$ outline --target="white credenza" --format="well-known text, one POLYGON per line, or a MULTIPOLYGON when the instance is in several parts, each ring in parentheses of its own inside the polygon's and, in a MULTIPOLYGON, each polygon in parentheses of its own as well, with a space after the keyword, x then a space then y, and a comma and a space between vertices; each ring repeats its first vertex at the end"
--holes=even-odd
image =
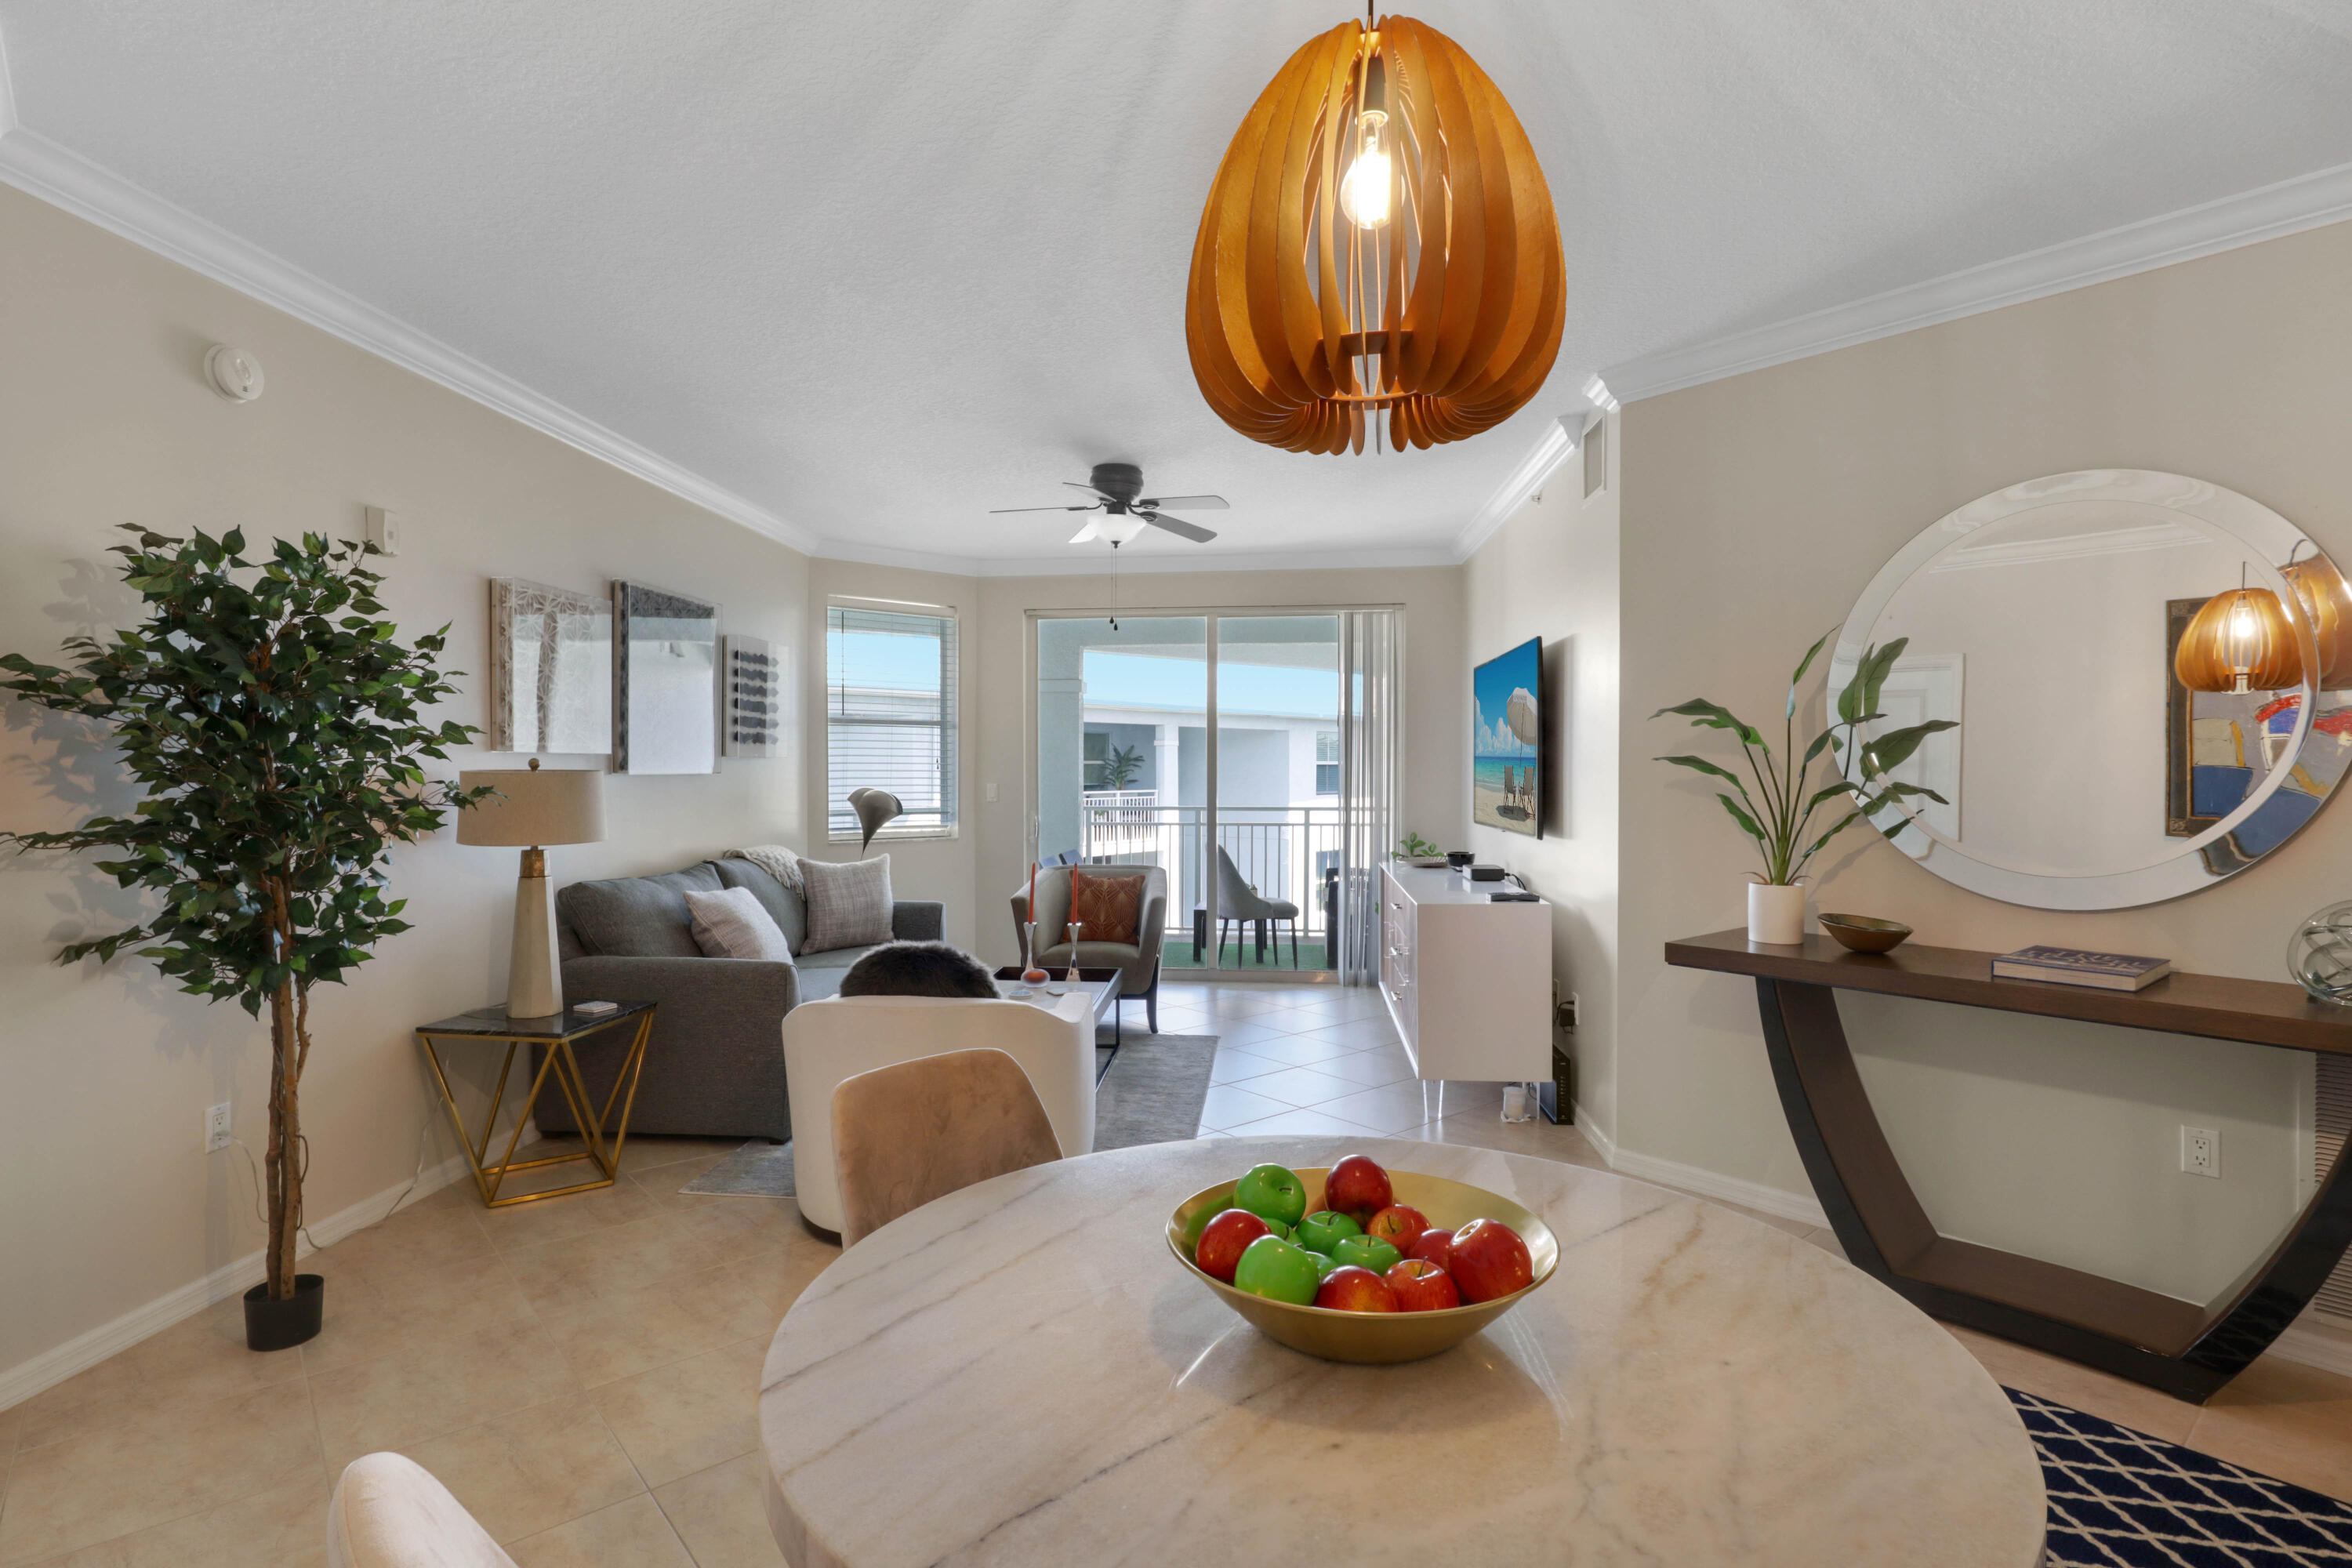
POLYGON ((1381 986, 1387 1006, 1419 1079, 1530 1082, 1550 1077, 1551 907, 1544 902, 1494 902, 1487 896, 1502 885, 1471 882, 1463 872, 1391 865, 1382 869, 1381 986))

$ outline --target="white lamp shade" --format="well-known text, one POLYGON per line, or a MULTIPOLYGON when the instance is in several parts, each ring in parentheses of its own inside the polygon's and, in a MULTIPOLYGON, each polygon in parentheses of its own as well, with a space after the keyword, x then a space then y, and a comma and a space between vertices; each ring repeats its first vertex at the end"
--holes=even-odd
POLYGON ((602 772, 583 769, 516 770, 467 770, 460 773, 459 788, 468 790, 488 786, 498 791, 459 815, 457 839, 463 845, 530 847, 597 842, 605 837, 602 772))

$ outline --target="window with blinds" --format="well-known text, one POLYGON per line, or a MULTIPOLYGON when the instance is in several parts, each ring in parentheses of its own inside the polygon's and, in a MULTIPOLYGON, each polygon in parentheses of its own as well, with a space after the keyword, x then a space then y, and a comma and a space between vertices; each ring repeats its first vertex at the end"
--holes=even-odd
POLYGON ((958 623, 951 610, 887 609, 837 603, 827 608, 826 677, 828 837, 856 842, 862 832, 845 797, 860 786, 885 790, 899 797, 905 812, 877 833, 877 838, 947 836, 955 832, 957 798, 958 623))

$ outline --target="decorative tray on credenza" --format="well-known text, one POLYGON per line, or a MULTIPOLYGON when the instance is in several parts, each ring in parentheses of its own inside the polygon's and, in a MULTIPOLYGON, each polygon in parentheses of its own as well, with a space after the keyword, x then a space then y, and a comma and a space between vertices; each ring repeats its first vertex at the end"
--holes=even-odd
POLYGON ((2286 984, 2175 973, 2135 993, 1991 977, 1993 953, 1909 944, 1884 955, 1849 952, 1824 936, 1786 946, 1754 944, 1738 929, 1665 943, 1669 965, 1748 975, 1756 981, 1763 1034, 1783 1109, 1813 1185, 1849 1259, 1937 1318, 2030 1344, 2201 1404, 2253 1360, 2303 1310, 2352 1243, 2352 1157, 2341 1157, 2283 1237, 2238 1294, 2211 1309, 2091 1274, 1939 1235, 1915 1195, 1885 1136, 1853 1062, 1834 997, 1843 989, 2318 1052, 2352 1054, 2352 1008, 2335 1008, 2286 984))

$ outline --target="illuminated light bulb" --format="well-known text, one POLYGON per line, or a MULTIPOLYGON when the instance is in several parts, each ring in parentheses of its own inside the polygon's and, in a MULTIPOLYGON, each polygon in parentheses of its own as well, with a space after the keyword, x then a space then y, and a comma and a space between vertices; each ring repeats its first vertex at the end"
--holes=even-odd
POLYGON ((1357 155, 1340 184, 1339 198, 1342 213, 1360 228, 1376 229, 1385 226, 1391 218, 1394 167, 1381 133, 1387 117, 1382 110, 1366 110, 1359 118, 1360 139, 1357 155))
POLYGON ((2233 679, 2233 689, 2240 694, 2250 690, 2249 677, 2255 659, 2261 626, 2257 616, 2242 588, 2230 613, 2226 630, 2228 665, 2233 679))

